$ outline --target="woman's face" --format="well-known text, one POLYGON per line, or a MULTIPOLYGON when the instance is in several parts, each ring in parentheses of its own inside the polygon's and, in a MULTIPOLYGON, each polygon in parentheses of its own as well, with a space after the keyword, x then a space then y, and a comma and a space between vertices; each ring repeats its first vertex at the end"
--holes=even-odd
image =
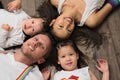
POLYGON ((58 19, 54 19, 51 24, 53 25, 53 30, 52 30, 54 35, 55 35, 59 38, 64 39, 69 37, 73 31, 75 26, 74 25, 74 20, 70 17, 59 16, 59 17, 56 18, 58 19))
POLYGON ((78 58, 79 58, 77 53, 75 51, 72 46, 68 45, 64 46, 63 46, 58 49, 58 64, 60 64, 63 69, 67 71, 69 71, 77 69, 77 62, 78 58))

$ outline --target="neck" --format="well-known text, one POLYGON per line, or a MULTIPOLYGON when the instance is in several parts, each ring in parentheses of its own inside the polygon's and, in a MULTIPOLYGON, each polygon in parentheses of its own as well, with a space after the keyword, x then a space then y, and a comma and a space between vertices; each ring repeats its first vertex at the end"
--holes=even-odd
POLYGON ((15 61, 16 61, 20 62, 29 66, 33 64, 33 62, 25 56, 23 52, 22 53, 21 49, 17 50, 16 50, 14 55, 15 61))
MULTIPOLYGON (((75 7, 73 6, 74 7, 68 6, 66 4, 64 5, 63 6, 61 13, 62 14, 66 16, 72 17, 76 22, 78 17, 77 16, 77 11, 75 7)), ((79 15, 80 15, 80 14, 79 13, 79 15)))

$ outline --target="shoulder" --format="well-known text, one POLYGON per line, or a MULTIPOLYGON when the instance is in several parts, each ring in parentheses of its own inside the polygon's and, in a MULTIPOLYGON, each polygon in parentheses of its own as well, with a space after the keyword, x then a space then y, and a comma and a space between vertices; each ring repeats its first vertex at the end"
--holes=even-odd
POLYGON ((57 8, 58 6, 59 0, 50 0, 50 3, 57 8))

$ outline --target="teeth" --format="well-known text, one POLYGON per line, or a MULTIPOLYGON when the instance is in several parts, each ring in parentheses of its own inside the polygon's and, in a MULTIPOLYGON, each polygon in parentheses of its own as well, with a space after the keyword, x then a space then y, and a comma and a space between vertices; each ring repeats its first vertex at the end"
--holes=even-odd
POLYGON ((71 22, 72 22, 72 19, 67 17, 68 18, 64 18, 67 20, 71 22))
POLYGON ((33 50, 32 46, 29 46, 30 49, 33 50))

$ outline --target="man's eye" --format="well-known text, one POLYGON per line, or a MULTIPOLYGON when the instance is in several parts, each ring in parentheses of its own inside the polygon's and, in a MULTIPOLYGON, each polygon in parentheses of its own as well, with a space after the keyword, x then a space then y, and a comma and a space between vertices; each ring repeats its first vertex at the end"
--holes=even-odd
POLYGON ((39 40, 35 37, 34 40, 37 41, 39 40))
POLYGON ((34 31, 34 28, 32 26, 32 31, 34 31))
POLYGON ((34 24, 34 21, 32 21, 32 24, 34 24))
POLYGON ((40 47, 43 49, 45 49, 45 47, 43 46, 40 47))
POLYGON ((45 47, 44 45, 39 43, 39 47, 43 49, 44 51, 45 47))

